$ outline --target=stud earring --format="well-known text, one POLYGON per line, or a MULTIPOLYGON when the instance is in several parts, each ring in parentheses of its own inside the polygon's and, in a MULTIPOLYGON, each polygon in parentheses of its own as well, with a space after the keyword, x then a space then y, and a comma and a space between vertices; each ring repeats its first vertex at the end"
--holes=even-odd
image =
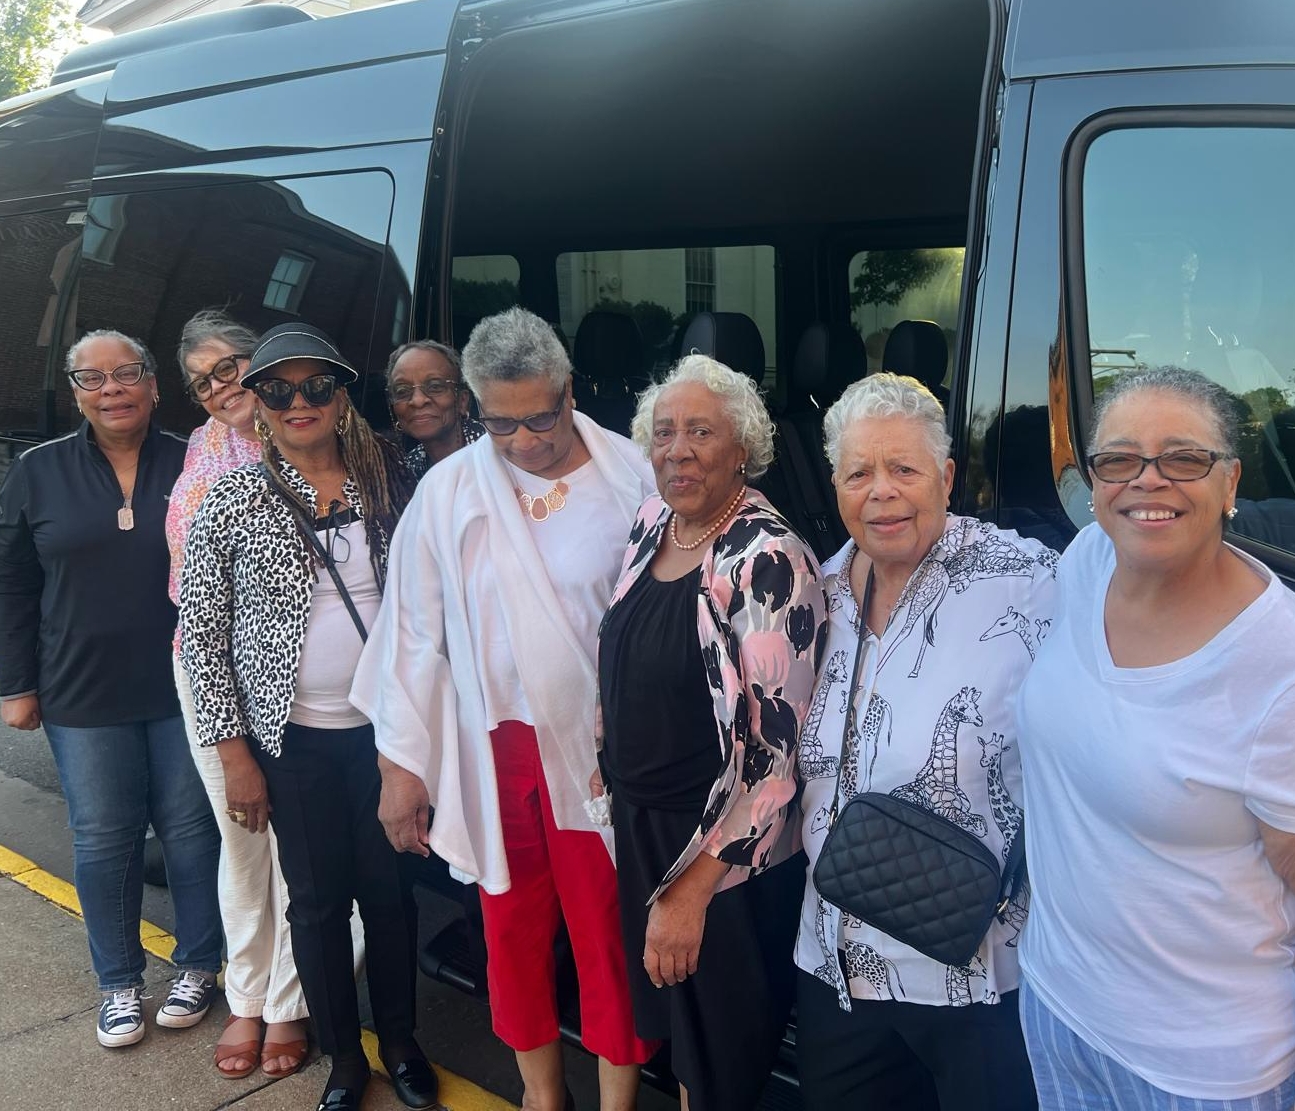
POLYGON ((746 472, 746 465, 745 460, 739 464, 737 470, 737 474, 745 476, 746 472))
POLYGON ((160 396, 157 394, 153 394, 153 406, 155 410, 160 404, 160 396))
POLYGON ((1229 521, 1234 520, 1238 513, 1238 508, 1234 505, 1225 511, 1225 516, 1229 521))
POLYGON ((1087 508, 1090 512, 1094 512, 1095 508, 1094 503, 1091 499, 1087 502, 1087 508))

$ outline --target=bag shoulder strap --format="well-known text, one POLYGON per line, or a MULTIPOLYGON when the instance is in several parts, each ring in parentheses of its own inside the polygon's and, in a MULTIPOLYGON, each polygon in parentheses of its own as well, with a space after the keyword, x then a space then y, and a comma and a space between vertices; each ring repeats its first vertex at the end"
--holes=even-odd
MULTIPOLYGON (((828 829, 835 825, 839 810, 841 769, 845 761, 846 749, 854 726, 856 711, 856 693, 866 648, 868 630, 867 621, 874 589, 875 577, 873 568, 870 564, 863 597, 859 609, 859 631, 855 658, 850 683, 846 690, 848 700, 842 736, 833 801, 828 821, 828 829)), ((857 548, 855 558, 859 553, 857 548)))
POLYGON ((298 504, 282 486, 268 466, 263 462, 258 465, 269 487, 284 503, 302 528, 315 553, 326 568, 362 641, 367 643, 367 630, 350 595, 335 565, 317 536, 313 521, 309 520, 298 504))

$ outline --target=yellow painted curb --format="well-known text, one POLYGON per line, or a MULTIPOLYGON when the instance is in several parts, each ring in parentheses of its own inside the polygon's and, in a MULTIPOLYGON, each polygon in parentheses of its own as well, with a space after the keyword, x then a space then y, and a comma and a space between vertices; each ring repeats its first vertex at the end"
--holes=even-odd
MULTIPOLYGON (((39 895, 74 917, 81 918, 81 907, 73 886, 38 867, 34 862, 0 845, 0 876, 8 878, 39 895)), ((518 1111, 514 1105, 437 1065, 436 1071, 440 1081, 440 1103, 450 1111, 518 1111)), ((141 920, 141 943, 147 951, 169 963, 176 943, 174 937, 155 924, 141 920)), ((387 1074, 380 1060, 376 1035, 367 1029, 362 1031, 362 1043, 371 1067, 384 1078, 387 1074)))

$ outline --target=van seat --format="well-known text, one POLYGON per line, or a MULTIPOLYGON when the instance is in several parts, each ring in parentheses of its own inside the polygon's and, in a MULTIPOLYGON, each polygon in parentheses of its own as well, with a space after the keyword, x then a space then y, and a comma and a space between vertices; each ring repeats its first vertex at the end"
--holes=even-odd
POLYGON ((629 314, 603 310, 595 310, 586 314, 577 328, 572 359, 577 373, 576 398, 578 406, 603 427, 627 435, 633 415, 636 393, 643 388, 645 346, 636 323, 629 314))
POLYGON ((765 351, 762 337, 754 321, 746 314, 734 312, 703 312, 696 315, 688 325, 681 345, 682 357, 695 352, 707 355, 760 384, 765 377, 765 351))
POLYGON ((887 339, 883 355, 882 369, 897 374, 911 376, 925 385, 947 410, 950 394, 943 384, 948 364, 948 345, 943 331, 937 323, 927 320, 905 320, 896 324, 887 339))
POLYGON ((775 465, 784 472, 781 480, 789 489, 788 503, 793 520, 820 558, 826 558, 845 542, 847 534, 837 512, 830 468, 824 453, 823 418, 826 410, 838 399, 848 385, 867 374, 866 345, 851 325, 816 322, 807 327, 798 344, 789 382, 788 406, 776 421, 780 450, 775 465))

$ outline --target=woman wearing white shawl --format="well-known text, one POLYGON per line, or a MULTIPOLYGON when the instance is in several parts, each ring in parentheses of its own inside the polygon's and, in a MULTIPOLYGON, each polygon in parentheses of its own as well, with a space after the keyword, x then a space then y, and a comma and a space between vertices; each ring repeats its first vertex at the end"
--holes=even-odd
POLYGON ((570 358, 549 325, 516 307, 478 323, 463 351, 463 375, 477 398, 488 436, 444 461, 420 484, 391 546, 386 597, 357 670, 351 701, 374 722, 383 777, 380 817, 397 850, 442 856, 459 878, 481 884, 494 1031, 517 1053, 528 1110, 553 1111, 571 1104, 563 1082, 552 952, 559 921, 565 917, 580 982, 583 1041, 599 1057, 603 1111, 634 1108, 639 1068, 655 1048, 634 1035, 609 838, 591 822, 584 806, 596 760, 594 739, 595 655, 598 624, 608 606, 635 511, 653 487, 651 472, 637 447, 573 411, 570 358))

